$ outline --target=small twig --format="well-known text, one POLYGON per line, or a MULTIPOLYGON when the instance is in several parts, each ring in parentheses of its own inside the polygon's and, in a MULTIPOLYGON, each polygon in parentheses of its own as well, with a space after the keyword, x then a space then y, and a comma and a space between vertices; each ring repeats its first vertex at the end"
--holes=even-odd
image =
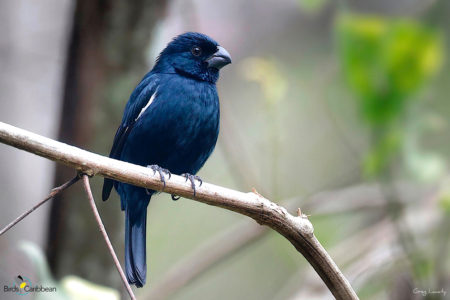
POLYGON ((136 298, 126 278, 116 254, 110 241, 96 206, 92 193, 89 182, 89 178, 87 174, 82 174, 83 184, 86 193, 88 198, 97 223, 113 259, 116 267, 118 271, 128 293, 131 299, 135 300, 136 298))
POLYGON ((47 197, 22 214, 0 231, 0 236, 7 232, 7 231, 13 227, 31 213, 49 200, 75 183, 81 178, 77 176, 62 185, 53 189, 47 197))

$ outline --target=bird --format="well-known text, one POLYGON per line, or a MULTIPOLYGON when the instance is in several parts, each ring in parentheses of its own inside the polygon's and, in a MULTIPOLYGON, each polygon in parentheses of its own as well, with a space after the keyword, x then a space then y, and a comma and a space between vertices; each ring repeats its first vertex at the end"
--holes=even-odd
MULTIPOLYGON (((231 63, 230 54, 212 38, 204 34, 195 32, 187 32, 175 37, 159 54, 153 67, 143 78, 131 94, 125 107, 121 123, 116 131, 109 157, 139 165, 146 166, 159 173, 160 178, 164 185, 172 173, 183 176, 190 181, 195 196, 196 179, 201 186, 202 180, 195 175, 205 163, 215 148, 219 132, 220 109, 216 83, 219 78, 219 69, 231 63)), ((102 200, 107 201, 114 186, 120 197, 121 208, 125 213, 125 272, 128 282, 140 288, 145 284, 147 271, 146 258, 146 233, 147 207, 152 196, 157 192, 143 188, 105 178, 102 193, 102 200)), ((179 199, 172 195, 173 200, 179 199)))

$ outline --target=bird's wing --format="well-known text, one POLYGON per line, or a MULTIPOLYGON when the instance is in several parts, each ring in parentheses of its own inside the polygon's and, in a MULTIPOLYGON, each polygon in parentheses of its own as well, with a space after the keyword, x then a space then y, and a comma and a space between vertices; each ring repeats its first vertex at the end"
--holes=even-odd
MULTIPOLYGON (((128 136, 136 122, 151 104, 156 96, 159 81, 156 74, 148 73, 135 89, 131 95, 129 100, 125 108, 122 122, 116 132, 111 151, 109 157, 117 159, 120 159, 121 153, 128 136)), ((108 199, 114 183, 114 180, 105 178, 102 193, 102 198, 105 202, 108 199)))

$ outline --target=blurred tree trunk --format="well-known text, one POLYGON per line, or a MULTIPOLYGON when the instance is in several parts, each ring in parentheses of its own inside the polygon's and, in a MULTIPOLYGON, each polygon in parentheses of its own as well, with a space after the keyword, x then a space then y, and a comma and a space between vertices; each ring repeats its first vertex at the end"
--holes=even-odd
MULTIPOLYGON (((59 131, 59 140, 105 154, 109 151, 116 128, 120 121, 121 111, 132 89, 147 68, 145 57, 149 44, 152 30, 156 22, 163 17, 167 0, 148 1, 104 0, 100 1, 78 0, 76 6, 65 74, 65 84, 62 114, 59 131)), ((86 199, 80 188, 74 188, 52 202, 50 217, 47 252, 52 270, 57 278, 70 274, 74 274, 98 283, 121 288, 121 283, 104 244, 97 229, 86 199)), ((123 223, 118 202, 114 198, 106 206, 99 202, 102 217, 119 257, 123 257, 123 223)), ((74 171, 59 165, 56 170, 54 186, 59 185, 74 176, 74 171)), ((94 189, 96 200, 100 200, 100 180, 94 189)))
MULTIPOLYGON (((23 0, 0 1, 0 120, 51 138, 56 138, 60 112, 60 96, 63 80, 63 67, 60 62, 65 60, 68 39, 66 33, 71 26, 70 16, 73 8, 71 2, 66 0, 21 1, 23 0)), ((47 195, 53 183, 54 163, 49 161, 2 144, 0 148, 0 219, 3 226, 47 195)), ((22 274, 36 280, 36 269, 18 248, 23 241, 34 242, 39 248, 45 247, 47 239, 47 223, 49 211, 49 205, 45 205, 0 238, 0 283, 9 284, 15 274, 22 274)), ((1 300, 18 299, 16 293, 0 293, 1 300)))

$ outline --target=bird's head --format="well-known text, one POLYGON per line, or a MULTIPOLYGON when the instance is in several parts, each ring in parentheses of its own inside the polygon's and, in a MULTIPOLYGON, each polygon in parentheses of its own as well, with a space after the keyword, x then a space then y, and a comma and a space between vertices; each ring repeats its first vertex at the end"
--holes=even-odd
POLYGON ((228 52, 215 41, 211 38, 203 34, 192 32, 188 32, 174 38, 160 54, 155 65, 154 70, 158 72, 165 73, 175 72, 183 76, 190 77, 199 80, 215 83, 218 78, 220 68, 231 63, 231 58, 228 52))

